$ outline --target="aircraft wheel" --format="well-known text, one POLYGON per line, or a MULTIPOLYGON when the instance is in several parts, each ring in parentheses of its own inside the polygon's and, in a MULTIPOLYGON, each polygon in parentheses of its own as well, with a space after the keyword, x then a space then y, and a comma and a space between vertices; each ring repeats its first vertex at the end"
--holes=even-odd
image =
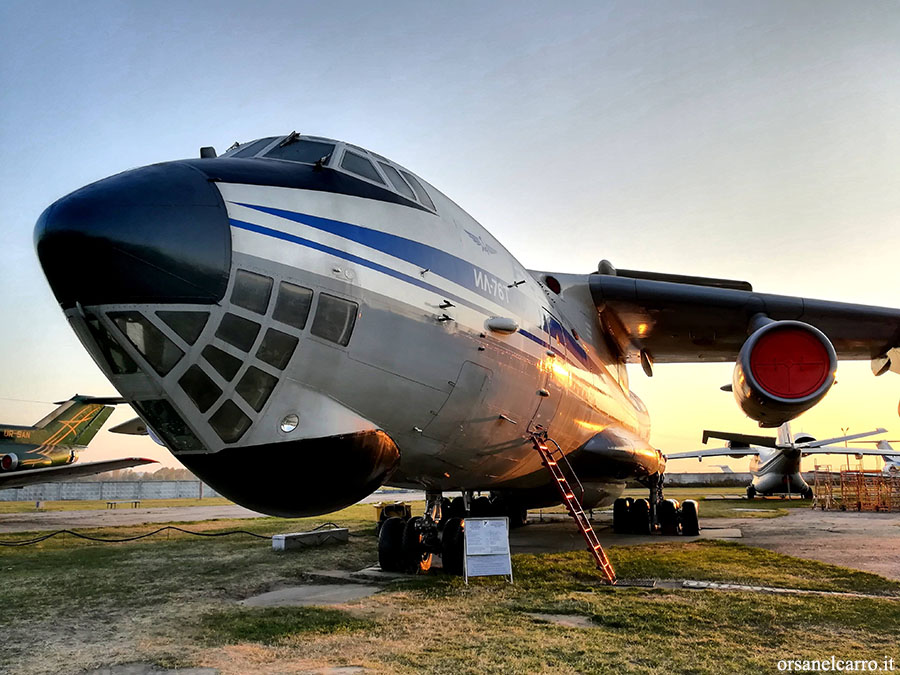
POLYGON ((629 513, 631 504, 631 500, 627 498, 619 498, 615 500, 613 507, 613 529, 615 533, 626 534, 630 532, 630 526, 629 513))
POLYGON ((804 499, 813 499, 814 495, 814 492, 812 487, 811 486, 807 486, 807 488, 803 491, 802 495, 804 499))
POLYGON ((509 523, 510 529, 515 529, 523 527, 528 524, 527 517, 528 512, 526 508, 512 504, 507 507, 505 514, 509 519, 509 523))
POLYGON ((400 572, 404 571, 403 539, 405 524, 404 520, 398 517, 390 517, 384 521, 381 527, 378 540, 378 553, 379 565, 383 571, 394 572, 400 572))
POLYGON ((661 534, 665 536, 675 536, 679 534, 678 503, 675 499, 667 499, 659 503, 658 508, 658 516, 661 534))
POLYGON ((464 520, 459 518, 450 518, 446 524, 442 534, 442 551, 441 556, 445 573, 455 575, 461 575, 463 571, 464 559, 464 520))
POLYGON ((466 514, 465 509, 465 502, 462 496, 452 498, 448 511, 449 518, 464 518, 466 514))
POLYGON ((470 515, 476 517, 489 517, 493 515, 493 506, 489 498, 484 496, 480 496, 472 500, 470 515))
POLYGON ((749 485, 751 486, 748 486, 746 491, 747 499, 753 499, 756 497, 757 493, 755 488, 753 485, 749 485))
POLYGON ((648 499, 639 499, 634 501, 630 509, 630 515, 631 529, 632 533, 644 535, 650 534, 650 507, 648 499))
POLYGON ((699 535, 699 524, 698 503, 694 500, 685 500, 681 507, 681 518, 682 534, 686 536, 695 536, 699 535))
POLYGON ((402 547, 404 563, 404 570, 411 573, 424 572, 430 569, 432 562, 432 554, 425 551, 422 545, 423 536, 417 526, 424 520, 420 517, 414 517, 406 521, 402 534, 402 547))

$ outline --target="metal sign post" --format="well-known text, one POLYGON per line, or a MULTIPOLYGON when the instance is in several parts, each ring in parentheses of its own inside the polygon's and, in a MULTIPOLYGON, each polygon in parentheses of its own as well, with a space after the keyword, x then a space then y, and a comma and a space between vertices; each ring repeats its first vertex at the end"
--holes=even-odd
POLYGON ((509 522, 507 517, 487 517, 485 518, 469 518, 465 519, 464 540, 464 575, 466 584, 470 576, 507 576, 510 583, 513 583, 509 543, 509 522))

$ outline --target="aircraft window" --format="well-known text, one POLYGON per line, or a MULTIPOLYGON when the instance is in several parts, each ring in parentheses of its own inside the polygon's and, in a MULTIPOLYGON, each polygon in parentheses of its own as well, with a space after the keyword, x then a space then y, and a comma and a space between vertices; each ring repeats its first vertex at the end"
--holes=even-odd
POLYGON ((257 358, 281 370, 285 368, 289 361, 298 343, 298 339, 293 336, 274 329, 268 329, 256 354, 257 358))
POLYGON ((305 328, 312 301, 313 291, 287 282, 281 282, 278 295, 273 313, 272 318, 301 330, 305 328))
POLYGON ((330 341, 346 346, 349 342, 355 323, 358 308, 357 304, 337 297, 322 293, 319 297, 318 305, 311 329, 312 334, 330 341))
POLYGON ((351 152, 345 151, 343 158, 340 166, 350 172, 378 183, 384 185, 384 181, 380 176, 372 163, 367 159, 361 156, 351 152))
POLYGON ((236 375, 242 364, 241 360, 212 345, 208 345, 202 350, 202 355, 226 381, 231 381, 236 375))
POLYGON ((245 401, 257 412, 261 411, 271 393, 278 381, 276 378, 255 367, 250 366, 237 385, 236 390, 245 401))
POLYGON ((206 450, 200 441, 191 431, 169 402, 165 400, 134 401, 133 405, 141 416, 171 449, 181 451, 201 451, 206 450))
POLYGON ((179 380, 180 386, 195 404, 201 413, 205 413, 219 397, 223 391, 206 375, 200 367, 196 365, 192 365, 179 380))
POLYGON ((181 311, 157 311, 156 315, 189 345, 193 345, 199 337, 209 318, 209 314, 205 312, 181 311))
POLYGON ((413 176, 405 171, 400 172, 406 180, 412 187, 421 202, 432 210, 436 210, 433 202, 419 181, 413 176))
POLYGON ((314 164, 321 159, 330 156, 333 152, 335 147, 334 144, 305 140, 300 140, 283 146, 276 146, 265 155, 268 158, 274 158, 310 164, 314 164))
POLYGON ((226 400, 218 410, 210 417, 209 422, 212 427, 223 441, 227 443, 232 443, 238 441, 250 427, 252 423, 249 417, 248 418, 232 400, 226 400))
POLYGON ((183 351, 179 348, 146 318, 138 312, 133 311, 108 313, 108 315, 133 346, 138 350, 159 375, 166 376, 183 355, 183 351))
POLYGON ((403 179, 395 168, 385 163, 379 162, 379 164, 386 175, 397 191, 410 199, 415 200, 415 196, 412 190, 409 186, 403 179))
POLYGON ((105 360, 114 374, 134 374, 139 372, 139 368, 132 358, 126 353, 109 332, 99 321, 97 317, 89 314, 85 316, 87 325, 105 360))
POLYGON ((254 322, 231 313, 226 313, 216 333, 217 337, 245 352, 249 352, 260 330, 260 325, 254 322))
POLYGON ((267 137, 247 144, 234 153, 231 157, 246 157, 255 155, 276 138, 277 137, 267 137))
POLYGON ((268 304, 274 280, 266 276, 243 270, 238 270, 231 296, 232 303, 259 314, 265 314, 268 304))

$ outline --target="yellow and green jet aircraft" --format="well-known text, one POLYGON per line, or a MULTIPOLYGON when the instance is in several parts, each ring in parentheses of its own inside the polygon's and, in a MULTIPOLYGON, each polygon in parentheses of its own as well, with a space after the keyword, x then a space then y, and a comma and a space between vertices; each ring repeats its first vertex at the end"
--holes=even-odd
POLYGON ((0 425, 0 488, 21 487, 32 484, 52 482, 156 462, 154 460, 133 457, 76 464, 77 451, 86 448, 113 411, 113 405, 126 402, 120 398, 101 398, 76 395, 67 401, 58 403, 59 407, 31 427, 0 425))

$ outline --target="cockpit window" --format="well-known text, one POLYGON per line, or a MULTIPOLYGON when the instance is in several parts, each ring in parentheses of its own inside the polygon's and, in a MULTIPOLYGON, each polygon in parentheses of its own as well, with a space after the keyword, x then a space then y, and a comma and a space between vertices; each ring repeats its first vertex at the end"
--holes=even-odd
POLYGON ((348 171, 378 183, 384 185, 384 181, 380 176, 372 163, 367 159, 353 152, 345 151, 343 158, 341 162, 341 167, 348 171))
POLYGON ((247 157, 255 155, 276 138, 277 137, 268 137, 246 144, 231 156, 234 157, 247 157))
POLYGON ((276 146, 265 155, 266 157, 286 160, 310 164, 314 164, 321 159, 327 157, 333 153, 335 146, 332 144, 307 140, 298 140, 286 144, 276 146))
POLYGON ((402 171, 402 175, 411 186, 422 203, 432 210, 436 210, 434 204, 422 185, 417 179, 406 171, 402 171))
POLYGON ((403 179, 395 168, 380 161, 379 164, 386 175, 397 191, 411 200, 415 200, 415 196, 412 190, 409 186, 403 179))

